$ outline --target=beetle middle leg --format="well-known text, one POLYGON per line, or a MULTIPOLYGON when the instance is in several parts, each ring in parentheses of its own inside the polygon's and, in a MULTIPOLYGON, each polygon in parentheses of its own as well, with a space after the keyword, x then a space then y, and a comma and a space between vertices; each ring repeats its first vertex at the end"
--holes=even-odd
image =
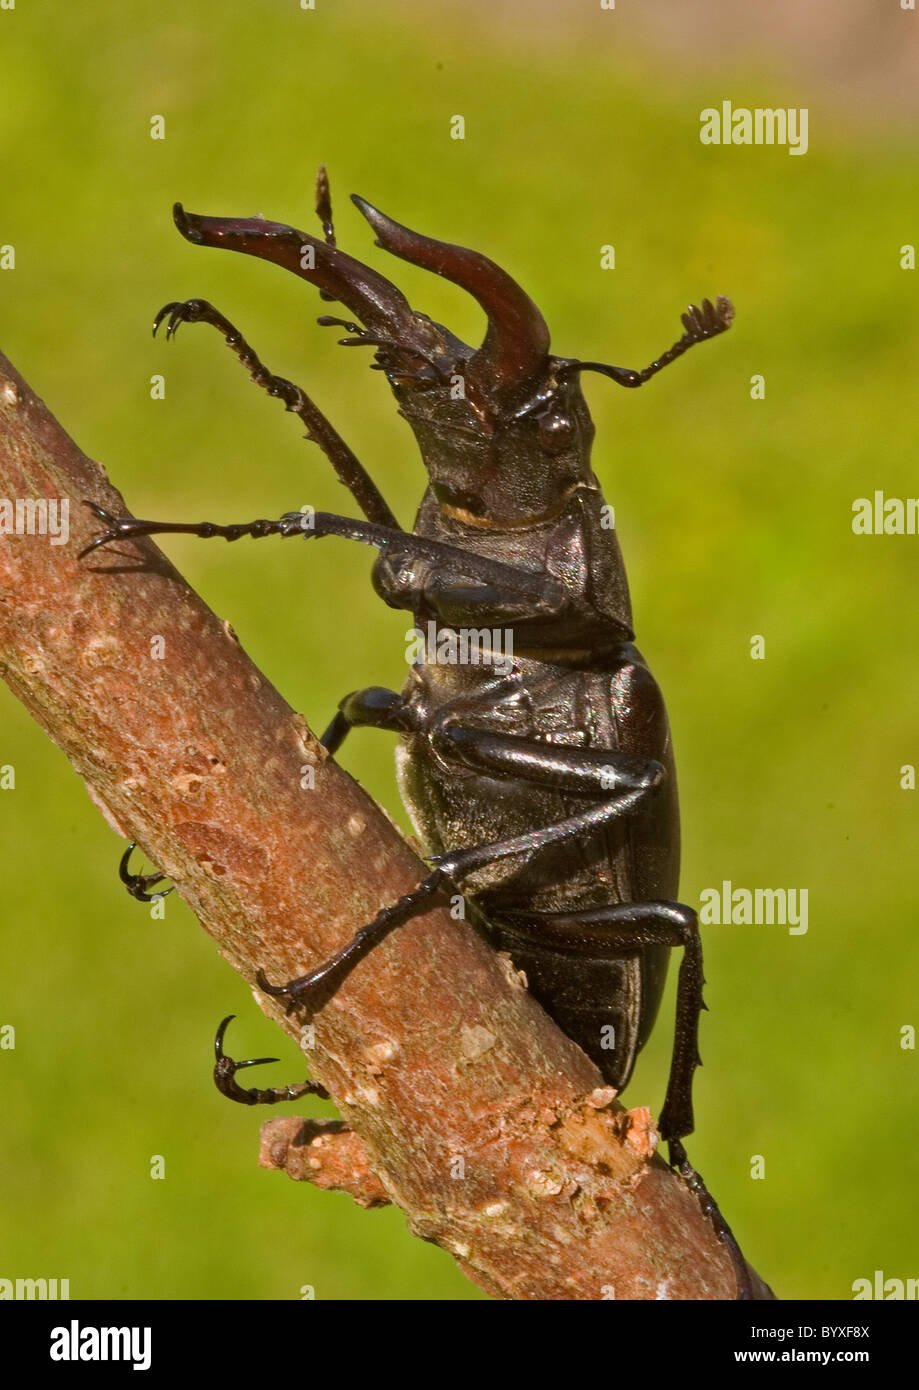
MULTIPOLYGON (((494 734, 445 719, 427 732, 432 745, 443 755, 492 776, 514 775, 557 791, 598 798, 601 787, 612 789, 613 795, 566 819, 499 842, 465 848, 433 858, 437 872, 358 932, 347 945, 320 966, 283 986, 271 986, 261 971, 256 978, 260 987, 273 995, 287 995, 291 1008, 304 1006, 312 1012, 323 1004, 347 973, 396 927, 425 911, 444 886, 444 878, 454 882, 498 859, 534 852, 551 843, 597 830, 605 823, 631 814, 658 788, 665 772, 656 761, 607 749, 574 749, 510 735, 494 734)), ((671 1162, 698 1198, 704 1213, 733 1258, 739 1299, 752 1297, 750 1275, 737 1242, 700 1176, 689 1163, 681 1139, 693 1131, 692 1080, 698 1062, 698 1023, 703 1004, 702 954, 696 914, 690 907, 674 902, 616 903, 575 913, 518 914, 539 921, 543 941, 574 950, 580 945, 603 954, 634 954, 646 946, 679 946, 683 948, 677 991, 677 1013, 670 1075, 660 1122, 662 1136, 668 1143, 671 1162)), ((394 696, 383 719, 345 720, 341 738, 353 722, 377 723, 381 727, 394 727, 394 696)), ((378 709, 392 692, 373 692, 378 709)), ((396 717, 407 721, 409 713, 402 707, 396 717)))
POLYGON ((333 754, 338 750, 349 732, 356 727, 370 727, 396 732, 406 732, 411 726, 408 706, 402 694, 381 687, 370 687, 349 694, 340 701, 339 708, 320 740, 324 747, 333 754))
POLYGON ((263 1089, 254 1088, 244 1089, 234 1079, 238 1071, 252 1066, 276 1062, 278 1058, 260 1058, 237 1061, 223 1052, 223 1042, 226 1029, 235 1016, 231 1015, 224 1018, 218 1028, 215 1038, 215 1053, 214 1080, 218 1090, 229 1099, 242 1104, 274 1104, 297 1099, 305 1095, 314 1095, 321 1099, 328 1099, 328 1091, 319 1083, 311 1080, 286 1086, 263 1089))
POLYGON ((461 849, 431 858, 435 871, 410 893, 380 911, 374 920, 359 930, 344 947, 312 970, 282 986, 271 985, 262 971, 257 973, 257 983, 265 993, 288 997, 290 1010, 299 1007, 315 1014, 325 1003, 352 968, 399 926, 425 912, 457 881, 488 864, 516 855, 532 853, 548 845, 595 830, 608 821, 630 814, 659 785, 664 769, 655 761, 608 750, 573 750, 504 735, 490 735, 453 724, 439 733, 455 746, 462 742, 467 760, 477 755, 491 768, 514 756, 527 764, 532 774, 538 767, 544 783, 561 790, 598 795, 601 786, 612 793, 578 814, 507 839, 461 849))

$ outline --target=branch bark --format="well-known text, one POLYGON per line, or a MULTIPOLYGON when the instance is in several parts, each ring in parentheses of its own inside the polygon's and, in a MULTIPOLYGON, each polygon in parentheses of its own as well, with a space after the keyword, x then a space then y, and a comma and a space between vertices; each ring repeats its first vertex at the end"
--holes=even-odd
MULTIPOLYGON (((251 983, 258 966, 276 981, 304 973, 420 880, 426 868, 363 791, 326 754, 308 728, 242 651, 231 629, 209 610, 150 541, 126 542, 78 564, 77 554, 98 525, 79 503, 88 497, 119 513, 127 510, 100 467, 82 454, 4 357, 0 357, 0 491, 6 499, 70 499, 71 534, 67 544, 51 545, 47 534, 0 537, 0 669, 9 686, 72 763, 110 823, 138 843, 174 884, 234 969, 251 983), (304 768, 314 768, 315 790, 303 789, 304 768), (152 638, 162 637, 162 659, 151 659, 152 638)), ((732 1264, 691 1194, 653 1152, 655 1137, 647 1111, 623 1111, 591 1062, 533 1002, 508 960, 492 953, 470 928, 439 908, 402 928, 356 968, 315 1020, 309 1069, 330 1091, 354 1133, 291 1118, 266 1124, 261 1163, 349 1192, 366 1206, 391 1201, 403 1208, 412 1232, 449 1250, 469 1277, 495 1297, 518 1299, 713 1299, 734 1297, 732 1264)), ((311 1035, 253 986, 260 1008, 301 1045, 311 1035)))

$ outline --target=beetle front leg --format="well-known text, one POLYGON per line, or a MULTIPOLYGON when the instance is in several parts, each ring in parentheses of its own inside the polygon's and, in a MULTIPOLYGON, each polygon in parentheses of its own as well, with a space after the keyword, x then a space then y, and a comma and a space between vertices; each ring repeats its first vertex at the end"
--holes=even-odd
MULTIPOLYGON (((202 539, 221 538, 231 543, 243 538, 259 539, 274 536, 312 540, 333 536, 357 541, 380 550, 394 566, 432 572, 441 568, 479 587, 484 594, 500 594, 504 603, 512 602, 529 617, 557 616, 572 606, 563 584, 549 575, 485 557, 449 544, 371 522, 320 511, 289 512, 276 519, 261 518, 254 521, 224 524, 209 522, 170 522, 115 515, 90 500, 83 502, 107 528, 80 551, 80 560, 110 542, 161 534, 190 534, 202 539)), ((415 591, 410 584, 398 599, 388 598, 389 606, 413 608, 415 591)))
POLYGON ((268 370, 238 329, 208 301, 194 298, 181 302, 169 302, 157 313, 153 326, 154 336, 163 320, 168 316, 167 339, 174 337, 181 323, 207 323, 222 334, 226 343, 250 374, 251 379, 271 396, 283 400, 286 410, 296 415, 306 427, 306 437, 318 445, 332 464, 339 479, 349 490, 368 519, 386 526, 397 527, 398 522, 370 476, 333 425, 302 388, 268 370))

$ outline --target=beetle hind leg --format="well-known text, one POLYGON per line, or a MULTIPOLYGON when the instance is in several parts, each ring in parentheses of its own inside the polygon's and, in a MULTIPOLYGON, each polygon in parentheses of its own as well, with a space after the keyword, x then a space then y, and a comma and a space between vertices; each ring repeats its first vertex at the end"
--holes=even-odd
MULTIPOLYGON (((750 1270, 736 1238, 701 1176, 689 1161, 684 1147, 680 1139, 670 1139, 668 1145, 670 1167, 679 1174, 691 1192, 697 1197, 702 1211, 708 1220, 718 1239, 728 1249, 734 1269, 736 1281, 736 1300, 741 1301, 753 1300, 757 1296, 750 1270)), ((774 1298, 772 1291, 768 1290, 769 1296, 774 1298)))
MULTIPOLYGON (((678 1173, 694 1196, 719 1241, 726 1247, 734 1267, 738 1301, 757 1298, 751 1273, 736 1239, 698 1171, 690 1163, 681 1140, 694 1129, 692 1090, 694 1071, 701 1063, 698 1051, 698 1024, 703 1005, 702 953, 696 912, 680 902, 654 902, 615 904, 571 913, 501 913, 496 928, 499 934, 505 922, 512 933, 525 925, 538 931, 541 944, 593 958, 637 953, 643 946, 683 947, 677 990, 676 1022, 670 1073, 665 1100, 659 1118, 660 1133, 668 1145, 670 1167, 678 1173)), ((514 955, 512 942, 501 943, 514 955)))
POLYGON ((337 751, 350 731, 357 727, 370 727, 393 732, 404 733, 412 727, 411 712, 407 703, 402 695, 382 687, 370 687, 351 693, 341 700, 336 714, 319 741, 332 755, 337 751))

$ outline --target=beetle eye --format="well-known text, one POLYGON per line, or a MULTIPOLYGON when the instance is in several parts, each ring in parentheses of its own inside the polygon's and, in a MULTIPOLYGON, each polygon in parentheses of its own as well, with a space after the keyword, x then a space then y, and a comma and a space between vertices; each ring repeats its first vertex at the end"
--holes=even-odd
POLYGON ((558 453, 572 442, 574 430, 571 420, 567 415, 550 413, 540 417, 538 426, 540 443, 543 449, 551 453, 558 453))

